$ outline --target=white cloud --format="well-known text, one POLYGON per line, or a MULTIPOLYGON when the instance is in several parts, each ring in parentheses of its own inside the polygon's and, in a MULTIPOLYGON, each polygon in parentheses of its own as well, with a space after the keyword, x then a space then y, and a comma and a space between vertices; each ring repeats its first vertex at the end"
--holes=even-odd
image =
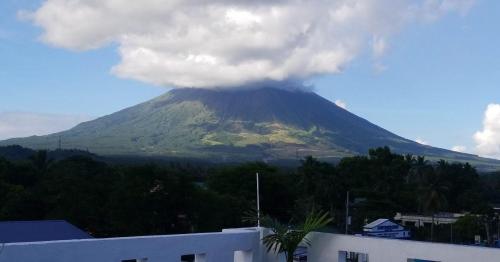
POLYGON ((373 37, 372 46, 372 50, 374 57, 376 57, 377 58, 382 56, 385 52, 387 48, 387 42, 385 38, 375 37, 377 36, 373 37))
POLYGON ((453 146, 451 149, 451 150, 456 152, 465 153, 467 149, 467 147, 462 145, 455 145, 457 146, 453 146))
POLYGON ((1 140, 10 138, 32 136, 33 135, 44 135, 61 131, 71 128, 79 123, 93 119, 87 116, 62 115, 52 114, 45 114, 25 112, 0 112, 0 138, 1 140))
POLYGON ((334 103, 338 106, 344 109, 347 109, 347 105, 346 102, 343 101, 339 99, 336 99, 334 103))
POLYGON ((480 155, 488 157, 496 158, 500 159, 500 104, 489 104, 484 114, 483 125, 483 130, 475 133, 473 137, 476 143, 476 152, 480 155))
POLYGON ((113 73, 121 77, 135 79, 158 85, 184 87, 227 87, 263 81, 304 80, 315 75, 336 73, 340 72, 365 49, 371 49, 375 57, 381 57, 387 49, 389 38, 408 24, 421 21, 431 21, 451 12, 463 14, 472 6, 473 0, 276 0, 245 1, 241 0, 143 0, 139 1, 119 0, 46 0, 39 9, 32 12, 20 12, 20 16, 27 18, 43 29, 42 40, 48 44, 73 50, 87 50, 102 47, 114 43, 119 47, 121 62, 112 69, 113 73))
POLYGON ((414 142, 416 142, 423 145, 429 145, 429 143, 423 139, 422 138, 418 138, 414 140, 416 141, 414 142))

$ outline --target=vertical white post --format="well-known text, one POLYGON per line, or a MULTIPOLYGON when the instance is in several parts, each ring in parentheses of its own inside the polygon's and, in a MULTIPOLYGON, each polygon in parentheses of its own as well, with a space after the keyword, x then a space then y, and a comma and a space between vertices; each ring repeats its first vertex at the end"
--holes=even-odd
POLYGON ((346 204, 346 210, 345 227, 345 234, 348 234, 348 227, 350 222, 349 215, 349 191, 347 191, 346 204))
POLYGON ((256 175, 256 179, 257 195, 257 225, 260 229, 260 202, 259 181, 259 174, 257 171, 256 175))

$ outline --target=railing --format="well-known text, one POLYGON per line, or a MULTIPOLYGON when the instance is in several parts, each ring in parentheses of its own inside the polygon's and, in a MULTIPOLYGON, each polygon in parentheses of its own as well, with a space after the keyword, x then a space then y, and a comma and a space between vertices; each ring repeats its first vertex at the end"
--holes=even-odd
POLYGON ((0 244, 0 262, 127 262, 131 261, 146 262, 180 262, 183 255, 195 255, 195 262, 255 262, 260 261, 259 247, 260 243, 260 231, 253 229, 234 229, 216 233, 155 236, 97 239, 41 242, 0 244))

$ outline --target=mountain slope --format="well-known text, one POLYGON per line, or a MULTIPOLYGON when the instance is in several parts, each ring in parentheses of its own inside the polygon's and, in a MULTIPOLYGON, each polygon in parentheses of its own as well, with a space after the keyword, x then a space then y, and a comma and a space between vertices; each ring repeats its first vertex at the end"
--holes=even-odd
POLYGON ((440 158, 473 161, 488 161, 469 154, 463 154, 422 145, 389 132, 337 106, 333 103, 312 92, 292 91, 270 88, 246 90, 175 89, 157 98, 98 119, 83 123, 67 131, 45 136, 38 136, 0 141, 0 145, 16 144, 33 148, 56 148, 60 138, 64 148, 74 148, 88 150, 94 153, 106 155, 144 155, 207 158, 215 160, 284 159, 293 159, 306 155, 311 155, 321 158, 336 158, 357 154, 365 154, 371 147, 388 146, 396 152, 417 154, 440 158))

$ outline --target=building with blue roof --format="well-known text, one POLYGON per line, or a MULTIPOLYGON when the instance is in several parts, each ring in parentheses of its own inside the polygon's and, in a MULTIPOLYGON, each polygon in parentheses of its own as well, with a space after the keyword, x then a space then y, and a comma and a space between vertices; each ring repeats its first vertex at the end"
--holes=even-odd
POLYGON ((32 242, 62 240, 85 239, 89 239, 93 238, 92 236, 64 220, 42 220, 40 221, 8 221, 0 222, 0 243, 32 242))
POLYGON ((363 227, 363 235, 368 236, 380 237, 387 238, 406 239, 410 238, 410 232, 400 225, 395 223, 388 219, 378 219, 368 224, 363 227))

